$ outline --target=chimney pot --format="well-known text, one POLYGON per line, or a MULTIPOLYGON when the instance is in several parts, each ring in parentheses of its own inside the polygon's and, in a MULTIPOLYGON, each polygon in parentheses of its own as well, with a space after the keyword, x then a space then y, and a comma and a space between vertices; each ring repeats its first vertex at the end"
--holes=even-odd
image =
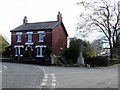
POLYGON ((60 21, 62 21, 62 15, 59 10, 57 17, 57 20, 60 21))
POLYGON ((27 24, 27 20, 28 21, 26 16, 24 16, 23 23, 23 24, 27 24))

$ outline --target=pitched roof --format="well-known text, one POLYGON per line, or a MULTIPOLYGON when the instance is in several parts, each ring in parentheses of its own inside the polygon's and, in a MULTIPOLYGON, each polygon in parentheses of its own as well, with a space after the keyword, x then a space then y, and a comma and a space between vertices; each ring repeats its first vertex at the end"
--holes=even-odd
POLYGON ((29 23, 23 24, 12 30, 11 29, 11 33, 13 31, 17 31, 30 30, 39 30, 43 29, 41 30, 46 29, 53 29, 62 22, 58 21, 50 21, 48 22, 43 22, 29 23))

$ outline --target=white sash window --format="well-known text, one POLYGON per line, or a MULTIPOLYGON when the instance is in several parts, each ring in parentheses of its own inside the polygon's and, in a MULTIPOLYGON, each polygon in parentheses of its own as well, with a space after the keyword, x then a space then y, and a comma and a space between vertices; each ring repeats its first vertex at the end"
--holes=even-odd
POLYGON ((27 32, 28 37, 28 41, 26 42, 32 42, 32 36, 33 32, 27 32))
POLYGON ((24 47, 23 45, 16 45, 15 47, 14 45, 15 51, 15 56, 23 56, 23 51, 22 51, 24 47))
POLYGON ((39 31, 38 33, 39 37, 38 35, 38 41, 40 42, 44 42, 45 32, 43 31, 39 31))
POLYGON ((40 45, 36 45, 36 57, 43 57, 43 48, 47 46, 40 45))
POLYGON ((21 42, 22 34, 22 32, 18 32, 16 33, 17 37, 17 42, 21 42))

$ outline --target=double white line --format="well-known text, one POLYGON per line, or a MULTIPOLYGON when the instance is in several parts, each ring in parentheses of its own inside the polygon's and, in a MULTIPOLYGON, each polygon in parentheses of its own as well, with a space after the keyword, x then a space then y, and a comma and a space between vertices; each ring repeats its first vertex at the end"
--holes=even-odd
POLYGON ((55 74, 51 74, 52 78, 52 80, 51 87, 55 87, 56 85, 56 79, 55 74))
POLYGON ((42 83, 41 84, 42 87, 45 87, 47 84, 48 74, 45 73, 45 75, 42 83))
MULTIPOLYGON (((48 74, 45 74, 43 81, 41 84, 42 88, 43 87, 47 86, 48 76, 48 74)), ((56 79, 55 74, 51 74, 52 78, 52 82, 50 87, 55 87, 56 85, 56 79)))

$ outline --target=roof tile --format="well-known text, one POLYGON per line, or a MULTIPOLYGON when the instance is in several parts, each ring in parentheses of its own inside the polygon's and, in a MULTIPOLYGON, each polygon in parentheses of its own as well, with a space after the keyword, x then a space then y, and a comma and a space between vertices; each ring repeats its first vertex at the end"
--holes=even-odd
POLYGON ((21 25, 18 27, 10 31, 13 32, 11 31, 16 31, 29 30, 39 30, 43 29, 41 30, 46 29, 53 29, 58 25, 61 23, 58 21, 50 21, 48 22, 41 22, 33 23, 29 23, 21 25))

